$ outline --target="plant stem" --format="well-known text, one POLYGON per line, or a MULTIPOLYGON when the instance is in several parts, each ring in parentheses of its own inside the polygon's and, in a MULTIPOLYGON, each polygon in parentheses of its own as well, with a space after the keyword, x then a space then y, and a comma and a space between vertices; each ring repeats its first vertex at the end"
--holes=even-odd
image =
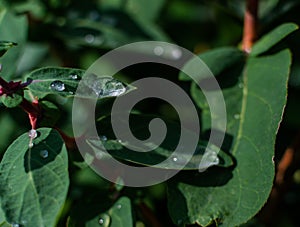
POLYGON ((38 118, 40 117, 41 113, 37 99, 32 102, 27 101, 29 100, 23 99, 22 103, 20 105, 22 108, 28 115, 32 129, 36 129, 37 128, 38 118))
POLYGON ((242 48, 246 53, 250 53, 251 51, 252 46, 256 38, 257 34, 257 30, 258 12, 258 8, 259 0, 247 0, 246 3, 246 8, 244 18, 244 28, 243 35, 242 48))

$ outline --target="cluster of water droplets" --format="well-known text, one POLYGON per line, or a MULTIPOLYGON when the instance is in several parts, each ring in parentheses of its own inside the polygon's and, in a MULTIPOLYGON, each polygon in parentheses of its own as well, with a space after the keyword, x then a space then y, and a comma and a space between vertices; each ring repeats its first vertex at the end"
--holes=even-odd
MULTIPOLYGON (((126 88, 124 84, 118 80, 113 78, 109 76, 105 76, 101 77, 91 74, 84 81, 85 86, 91 90, 100 98, 111 97, 115 97, 123 94, 126 92, 126 88)), ((86 92, 86 88, 84 90, 80 92, 86 92)))
POLYGON ((38 136, 37 131, 35 129, 31 129, 28 134, 29 138, 30 138, 28 147, 31 148, 34 146, 33 140, 38 136))
MULTIPOLYGON (((93 74, 87 77, 84 81, 84 85, 80 91, 79 92, 80 94, 85 96, 91 93, 89 92, 92 91, 92 93, 96 95, 100 98, 111 97, 115 97, 120 95, 126 92, 126 88, 124 84, 118 80, 113 78, 109 76, 106 76, 100 77, 93 74)), ((66 86, 64 82, 60 80, 56 80, 52 82, 51 81, 50 88, 51 90, 59 92, 65 92, 66 90, 66 86)), ((80 78, 77 74, 73 74, 68 77, 73 80, 79 80, 80 78)), ((69 93, 73 94, 73 92, 69 90, 69 93)))
POLYGON ((217 165, 221 162, 220 161, 218 157, 217 152, 213 150, 207 149, 203 156, 198 168, 199 172, 203 172, 204 171, 208 168, 212 166, 217 165))

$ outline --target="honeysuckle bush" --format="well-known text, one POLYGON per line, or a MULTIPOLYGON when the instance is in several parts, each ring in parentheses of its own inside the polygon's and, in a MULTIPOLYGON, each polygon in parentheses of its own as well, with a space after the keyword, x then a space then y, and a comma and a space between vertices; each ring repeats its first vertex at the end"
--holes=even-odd
MULTIPOLYGON (((134 0, 122 1, 48 1, 2 1, 0 5, 0 61, 1 65, 0 80, 1 111, 0 116, 1 158, 0 169, 0 226, 155 226, 185 226, 189 225, 210 226, 239 226, 253 218, 265 204, 272 188, 275 170, 274 157, 275 142, 287 100, 287 90, 292 58, 291 52, 286 46, 286 37, 298 29, 295 23, 283 23, 262 34, 252 47, 251 53, 244 53, 236 42, 230 45, 212 48, 199 44, 200 52, 199 57, 210 69, 219 83, 225 100, 227 115, 227 126, 223 146, 210 148, 220 150, 217 157, 222 161, 202 172, 197 169, 202 156, 196 151, 188 164, 174 177, 164 183, 146 188, 131 188, 122 185, 122 179, 116 184, 106 181, 91 170, 81 156, 74 141, 70 116, 73 97, 88 65, 107 51, 127 43, 144 40, 172 41, 184 26, 179 23, 177 34, 171 24, 167 26, 157 22, 163 10, 173 16, 174 21, 197 22, 198 15, 191 2, 171 1, 167 4, 163 0, 147 1, 134 0), (190 20, 182 15, 189 12, 190 20)), ((132 117, 132 133, 143 138, 149 136, 148 122, 155 117, 162 117, 171 129, 169 141, 149 154, 135 154, 118 143, 110 124, 110 110, 115 96, 126 91, 130 93, 129 83, 140 77, 140 72, 173 80, 189 93, 199 111, 202 132, 198 147, 200 151, 205 149, 211 127, 211 114, 204 95, 195 82, 184 73, 160 66, 156 69, 151 65, 143 65, 121 71, 115 78, 96 78, 102 90, 96 109, 98 130, 110 154, 117 159, 131 165, 148 166, 158 163, 169 156, 180 132, 176 115, 164 104, 154 102, 159 108, 155 110, 146 104, 137 106, 132 117), (114 84, 108 87, 107 82, 114 84)), ((262 1, 261 20, 269 27, 274 16, 273 11, 283 14, 296 5, 295 1, 288 1, 287 7, 280 1, 262 1)), ((234 1, 214 1, 216 5, 229 11, 238 18, 243 10, 242 6, 231 7, 234 1)), ((188 39, 187 48, 194 44, 194 40, 201 37, 197 31, 187 31, 185 35, 179 34, 178 43, 185 44, 183 39, 188 39), (189 38, 193 34, 199 36, 189 38)), ((199 9, 206 17, 212 16, 206 11, 215 5, 200 3, 199 9)), ((226 43, 226 32, 222 31, 216 45, 226 43)), ((211 25, 212 21, 202 17, 198 22, 211 25)), ((229 28, 241 30, 227 21, 229 28)), ((89 88, 99 96, 92 83, 89 88)), ((235 40, 237 35, 234 31, 230 39, 235 40)), ((193 67, 189 62, 183 67, 193 67)))

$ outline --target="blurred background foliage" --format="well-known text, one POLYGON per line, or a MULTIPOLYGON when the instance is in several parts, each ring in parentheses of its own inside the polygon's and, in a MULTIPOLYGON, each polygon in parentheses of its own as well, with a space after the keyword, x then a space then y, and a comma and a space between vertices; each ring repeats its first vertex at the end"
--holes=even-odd
MULTIPOLYGON (((226 46, 241 46, 245 1, 236 0, 89 0, 0 0, 0 39, 19 43, 1 59, 2 69, 1 75, 6 79, 17 79, 22 77, 31 70, 44 66, 61 66, 87 69, 95 60, 108 51, 125 44, 137 41, 154 40, 173 42, 198 54, 217 47, 226 46)), ((67 218, 67 214, 72 206, 71 216, 76 217, 77 213, 87 214, 97 206, 103 207, 111 186, 88 168, 78 171, 70 170, 71 184, 69 196, 59 224, 63 225, 67 218), (86 196, 87 200, 79 200, 86 196)), ((296 32, 280 45, 287 45, 293 53, 293 61, 289 83, 288 101, 277 139, 275 158, 277 162, 300 128, 300 111, 299 107, 300 93, 300 33, 296 32)), ((300 0, 261 0, 259 12, 259 37, 284 22, 293 22, 300 25, 300 0)), ((30 128, 26 115, 19 109, 7 109, 0 104, 0 153, 3 153, 10 142, 30 128)), ((126 189, 125 193, 140 205, 142 200, 149 207, 164 226, 172 226, 167 210, 165 198, 165 184, 137 190, 126 189)), ((294 182, 289 191, 284 198, 280 215, 274 218, 278 219, 278 226, 299 226, 297 211, 300 203, 300 170, 294 175, 294 182)), ((159 76, 168 78, 188 91, 190 86, 184 82, 178 82, 178 72, 168 67, 145 64, 132 68, 128 68, 116 75, 124 81, 129 82, 144 76, 159 76)), ((71 122, 69 113, 72 102, 65 98, 47 97, 55 102, 63 112, 57 124, 68 134, 72 133, 71 122)), ((138 104, 141 111, 176 117, 169 106, 156 100, 138 104), (154 101, 158 109, 151 108, 154 101)), ((140 226, 147 222, 142 218, 143 208, 136 216, 140 226)), ((99 115, 103 114, 110 104, 105 102, 99 110, 99 115)), ((258 226, 257 220, 253 219, 247 226, 258 226)))

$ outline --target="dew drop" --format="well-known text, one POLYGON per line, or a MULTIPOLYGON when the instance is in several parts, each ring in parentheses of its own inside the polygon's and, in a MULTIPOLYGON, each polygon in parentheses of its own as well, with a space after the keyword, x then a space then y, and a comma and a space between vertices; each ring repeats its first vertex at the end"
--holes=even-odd
POLYGON ((76 80, 79 78, 77 74, 73 74, 69 76, 71 79, 76 80))
POLYGON ((107 137, 105 135, 101 135, 103 136, 100 136, 100 140, 103 141, 107 141, 107 137))
POLYGON ((102 95, 104 97, 113 97, 118 96, 124 93, 126 90, 125 86, 120 81, 113 79, 105 83, 105 88, 102 95))
POLYGON ((164 53, 164 49, 160 46, 156 46, 153 51, 155 55, 160 56, 164 53))
POLYGON ((43 158, 47 158, 49 154, 50 153, 46 150, 41 150, 40 152, 40 156, 43 158))
POLYGON ((110 216, 106 214, 101 214, 99 218, 99 219, 98 223, 102 226, 104 227, 108 227, 110 223, 110 216))
POLYGON ((181 58, 182 54, 181 50, 179 49, 173 49, 171 52, 172 57, 176 60, 181 58))
POLYGON ((218 165, 220 161, 218 157, 216 152, 215 151, 211 151, 210 150, 206 151, 202 158, 201 162, 200 162, 198 170, 200 171, 198 172, 202 172, 204 171, 208 168, 215 165, 218 165))
POLYGON ((14 223, 13 222, 12 227, 20 227, 20 224, 16 223, 14 223))
POLYGON ((37 136, 37 131, 35 129, 31 129, 28 134, 30 139, 35 139, 37 136))
POLYGON ((177 163, 178 159, 177 157, 173 157, 172 159, 175 163, 176 161, 177 163))
POLYGON ((94 42, 95 40, 95 36, 91 34, 87 34, 84 39, 85 39, 86 42, 90 44, 94 42))
POLYGON ((123 141, 120 139, 117 140, 118 143, 122 143, 123 141))
POLYGON ((236 119, 240 119, 240 115, 239 114, 235 114, 234 117, 236 119))
POLYGON ((28 147, 31 148, 34 146, 33 140, 37 137, 37 131, 35 129, 31 129, 28 134, 29 138, 30 138, 28 147))
POLYGON ((95 94, 103 98, 106 97, 115 97, 120 95, 126 92, 126 88, 123 83, 115 79, 110 76, 106 76, 106 75, 99 76, 92 74, 91 73, 84 81, 84 82, 89 89, 92 89, 95 94))
POLYGON ((31 141, 30 140, 28 147, 31 148, 34 146, 34 143, 31 141))
POLYGON ((122 207, 121 203, 120 205, 119 203, 116 207, 118 207, 116 208, 120 210, 122 207))
POLYGON ((59 91, 60 92, 65 90, 65 85, 62 81, 56 80, 57 81, 53 81, 50 85, 50 88, 55 91, 59 91))

